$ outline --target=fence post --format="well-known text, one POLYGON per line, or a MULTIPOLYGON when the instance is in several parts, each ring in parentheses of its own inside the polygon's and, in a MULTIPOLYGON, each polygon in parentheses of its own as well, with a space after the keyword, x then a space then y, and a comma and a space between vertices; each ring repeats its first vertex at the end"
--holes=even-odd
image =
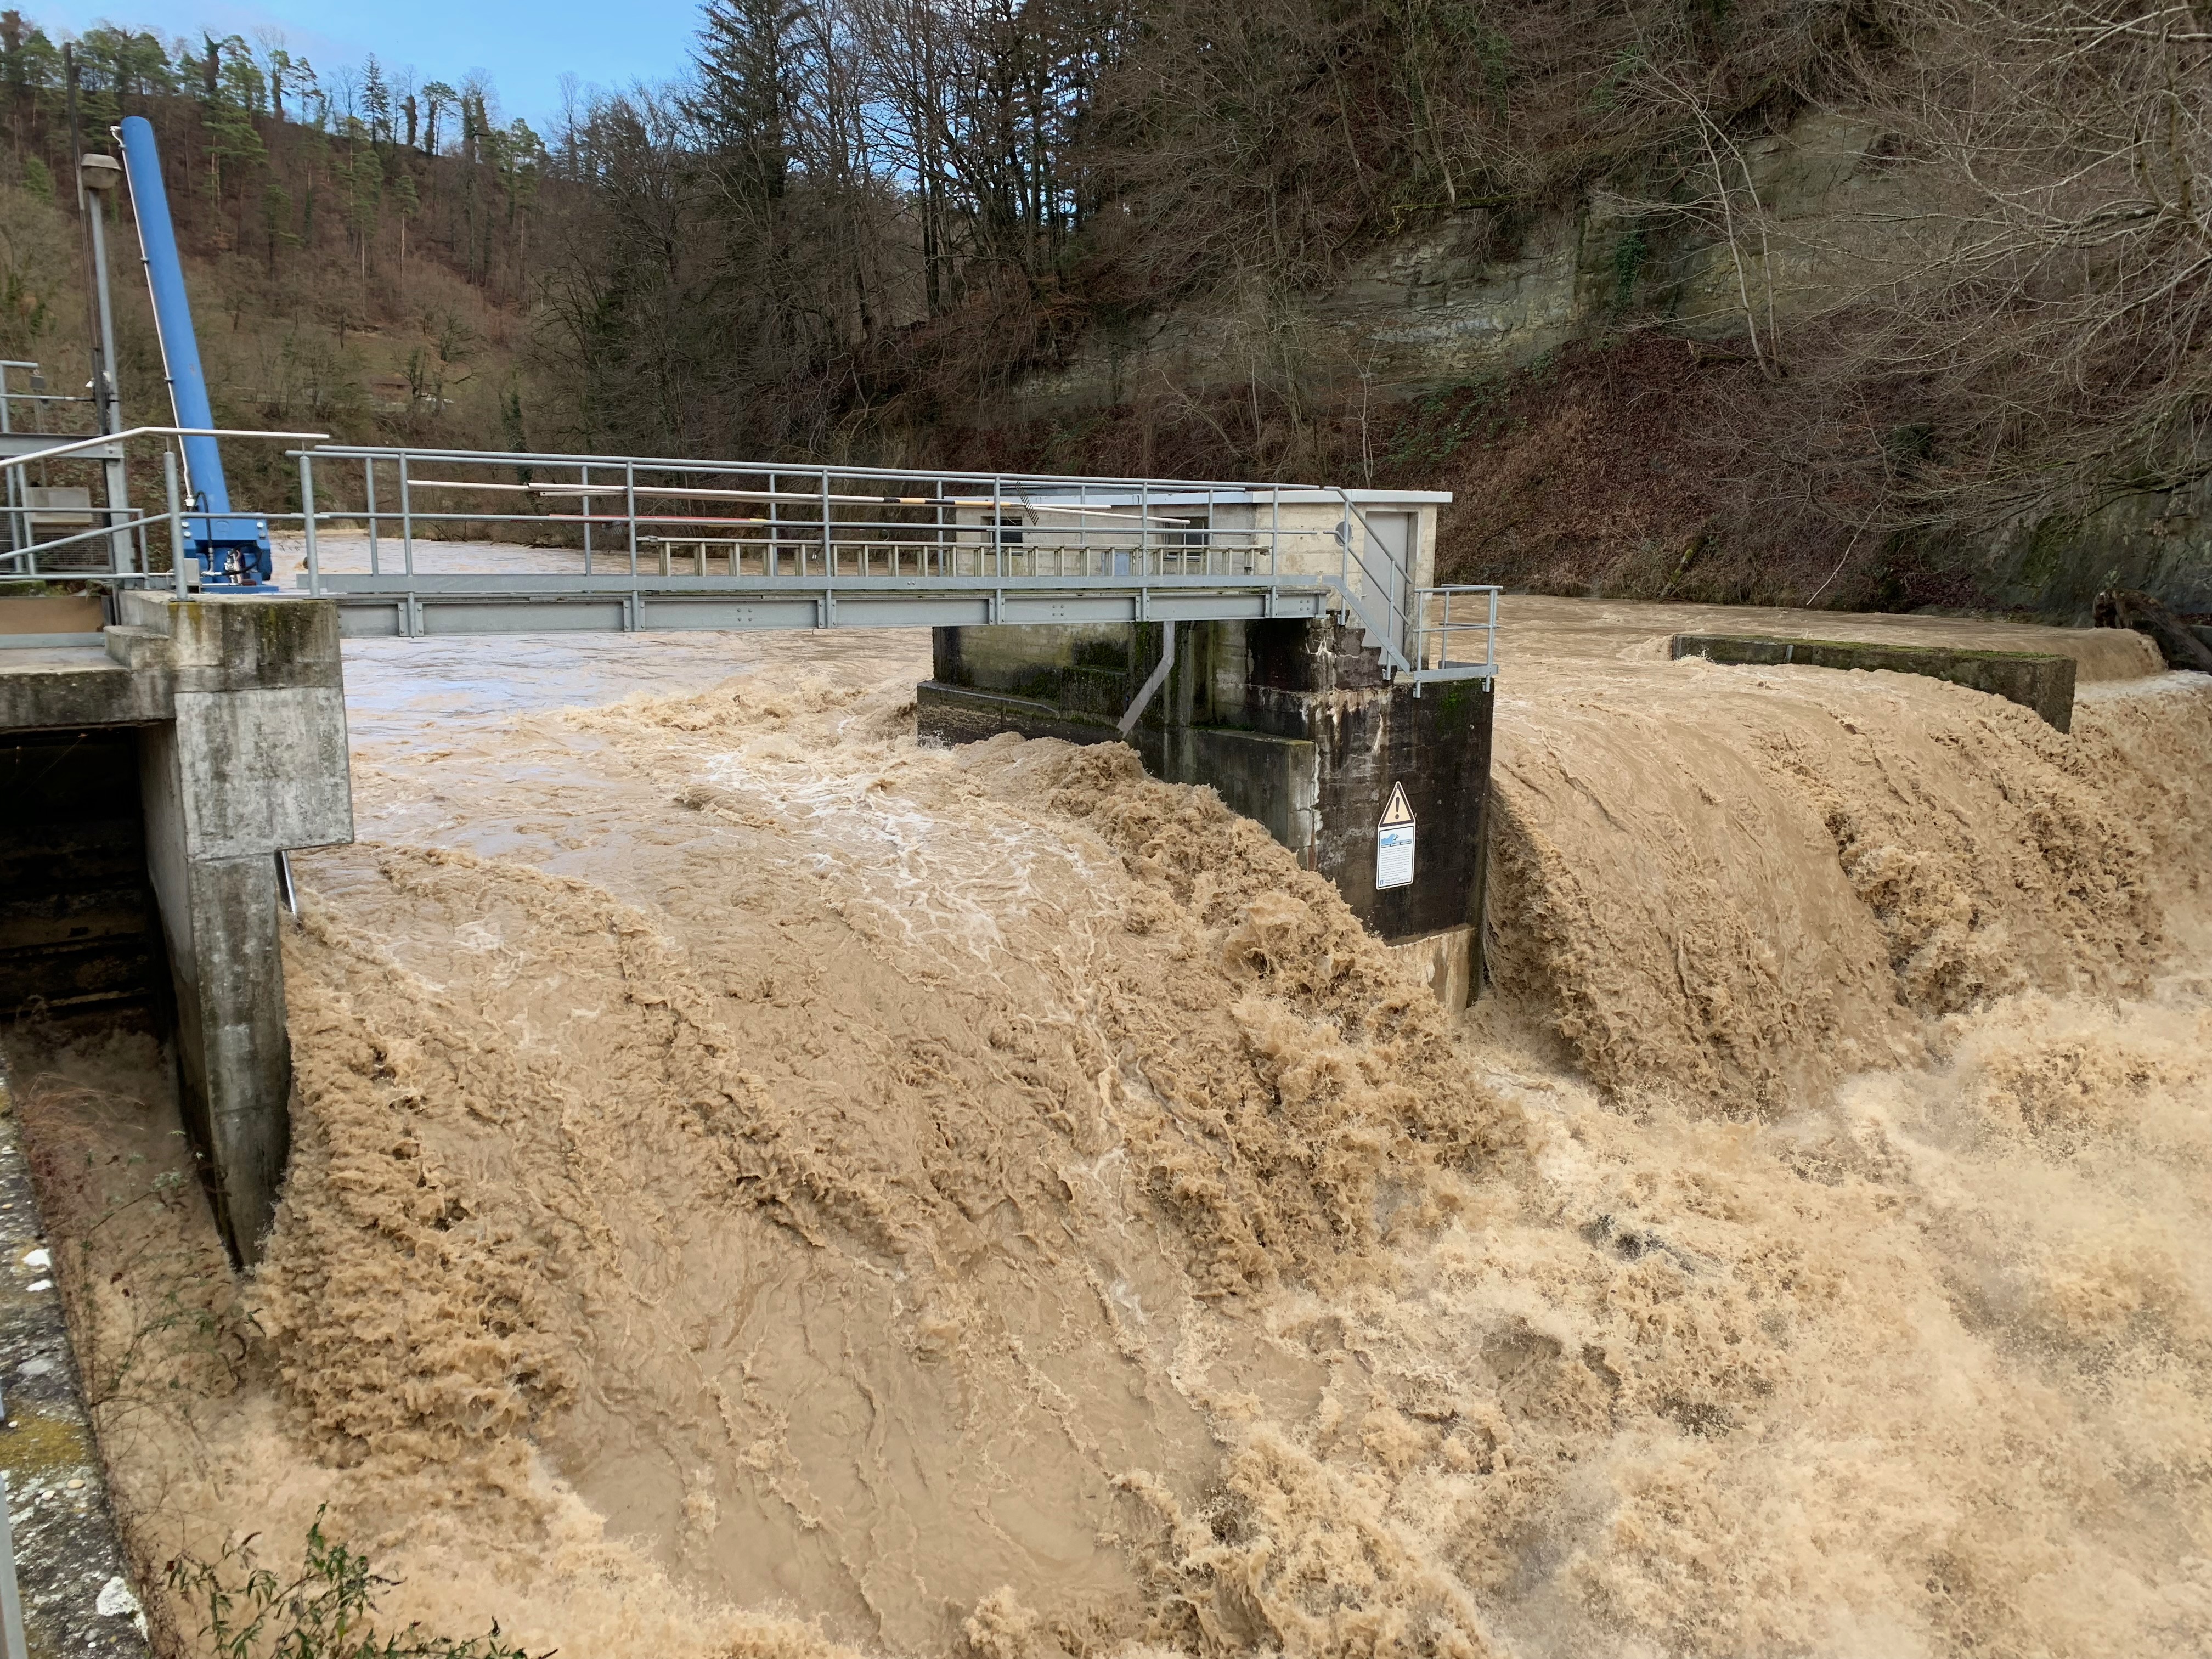
POLYGON ((312 454, 302 453, 300 456, 301 485, 306 560, 308 570, 310 595, 319 598, 321 591, 312 454))
POLYGON ((634 462, 626 460, 624 464, 625 506, 629 573, 634 585, 637 575, 637 547, 636 500, 634 462))
POLYGON ((411 514, 411 495, 408 453, 403 450, 398 459, 398 480, 403 539, 403 552, 404 569, 410 581, 414 574, 411 514))
POLYGON ((189 598, 183 533, 183 522, 179 502, 179 481, 176 454, 173 448, 163 451, 164 479, 172 550, 173 585, 176 596, 180 600, 189 598))
POLYGON ((1150 577, 1151 527, 1150 480, 1140 484, 1139 522, 1139 542, 1137 574, 1142 579, 1150 577))

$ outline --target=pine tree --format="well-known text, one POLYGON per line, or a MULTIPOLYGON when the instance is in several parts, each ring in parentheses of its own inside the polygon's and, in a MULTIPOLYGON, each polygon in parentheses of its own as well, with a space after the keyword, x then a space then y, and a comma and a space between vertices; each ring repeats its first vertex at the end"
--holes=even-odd
POLYGON ((369 137, 373 142, 389 142, 392 132, 392 99, 391 87, 376 57, 372 52, 363 66, 362 89, 362 107, 368 118, 369 137))
POLYGON ((708 0, 696 60, 701 88, 689 106, 710 151, 734 163, 740 188, 755 201, 774 202, 784 197, 790 171, 796 35, 805 16, 805 7, 793 0, 708 0))

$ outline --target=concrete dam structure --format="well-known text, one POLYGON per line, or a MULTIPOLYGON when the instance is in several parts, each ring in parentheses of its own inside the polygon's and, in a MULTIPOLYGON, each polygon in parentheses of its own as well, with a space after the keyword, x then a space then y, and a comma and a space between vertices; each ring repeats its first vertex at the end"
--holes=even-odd
POLYGON ((1 381, 0 667, 0 1647, 124 1659, 320 1645, 333 1607, 362 1650, 695 1659, 1313 1659, 1340 1654, 2198 1658, 2211 1650, 2212 1332, 2212 684, 2129 630, 1538 599, 1497 592, 1434 582, 1435 495, 1248 483, 998 476, 605 456, 444 453, 211 431, 149 128, 124 134, 178 424, 125 431, 100 351, 82 434, 11 432, 1 381), (295 442, 297 497, 229 502, 216 439, 295 442), (158 436, 161 507, 126 498, 158 436))
POLYGON ((1425 689, 1397 684, 1357 629, 1324 620, 935 631, 933 678, 920 688, 918 726, 924 742, 963 744, 1006 731, 1079 743, 1128 740, 1155 777, 1212 787, 1232 809, 1259 822, 1306 867, 1328 877, 1377 937, 1421 957, 1424 971, 1448 1010, 1465 1006, 1479 981, 1493 688, 1490 682, 1462 681, 1425 689), (1382 843, 1386 825, 1403 830, 1414 858, 1395 882, 1382 843), (1126 732, 1118 721, 1153 673, 1165 677, 1126 732))
POLYGON ((936 671, 916 693, 923 741, 957 744, 1009 731, 1089 742, 1128 738, 1156 777, 1208 785, 1335 886, 1376 937, 1407 949, 1446 1007, 1462 1006, 1479 981, 1495 594, 1433 585, 1436 496, 1179 482, 943 477, 613 459, 337 450, 302 452, 299 590, 243 592, 186 568, 154 577, 128 537, 101 540, 106 610, 81 597, 9 600, 15 649, 0 651, 0 750, 20 786, 7 820, 17 884, 0 932, 0 1012, 88 1022, 127 1017, 173 1036, 187 1124, 228 1244, 250 1262, 273 1213, 286 1164, 290 1074, 277 929, 290 852, 352 838, 340 640, 362 635, 930 627, 936 671), (483 519, 536 521, 582 543, 518 572, 484 547, 449 550, 418 531, 483 519), (349 471, 362 508, 317 511, 349 471), (350 519, 368 533, 332 562, 336 526, 350 519), (619 477, 619 507, 600 511, 609 475, 619 477))
POLYGON ((1208 791, 1157 781, 1116 744, 916 744, 916 684, 942 680, 928 630, 367 638, 344 647, 356 842, 296 853, 302 923, 287 923, 267 866, 294 1060, 291 1173, 258 1266, 232 1273, 160 1077, 94 1050, 22 1061, 38 1022, 8 1029, 9 1082, 139 1591, 185 1653, 204 1611, 162 1593, 161 1563, 255 1533, 277 1567, 318 1516, 393 1578, 378 1620, 597 1658, 970 1655, 1071 1653, 1065 1630, 1105 1656, 1342 1650, 1388 1620, 1447 1650, 1536 1659, 1561 1650, 1852 1654, 1871 1605, 1917 1650, 1953 1659, 2000 1640, 2080 1659, 2199 1652, 2188 1529, 2205 1477, 2159 1462, 2212 1392, 2193 1327, 2204 1247, 2203 981, 2143 982, 2142 965, 2201 961, 2206 692, 2118 629, 2078 635, 1932 618, 1861 618, 1850 630, 1902 645, 2069 653, 2081 672, 2070 734, 2002 698, 1923 676, 1672 658, 1676 634, 1834 635, 1836 620, 1512 599, 1492 738, 1493 988, 1455 1020, 1317 872, 1208 791), (1350 1540, 1369 1578, 1312 1572, 1350 1540))

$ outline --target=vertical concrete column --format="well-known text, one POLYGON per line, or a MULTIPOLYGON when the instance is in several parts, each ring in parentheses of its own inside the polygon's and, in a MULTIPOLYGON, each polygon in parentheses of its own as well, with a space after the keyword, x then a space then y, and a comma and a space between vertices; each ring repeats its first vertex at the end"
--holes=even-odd
POLYGON ((182 754, 178 724, 148 728, 141 734, 141 773, 149 869, 161 921, 174 996, 176 1045, 185 1126, 207 1175, 219 1223, 236 1259, 251 1262, 273 1211, 289 1148, 289 1099, 290 1066, 277 928, 278 909, 274 860, 270 851, 217 859, 198 856, 189 801, 205 779, 193 776, 182 754))
POLYGON ((1261 821, 1311 869, 1329 878, 1367 927, 1387 942, 1418 948, 1432 983, 1448 1006, 1463 1006, 1481 977, 1480 933, 1487 862, 1487 811, 1493 693, 1475 681, 1432 684, 1417 696, 1410 684, 1393 682, 1376 650, 1358 630, 1327 618, 1309 622, 1217 623, 1194 629, 1186 684, 1169 688, 1176 696, 1146 760, 1152 770, 1179 781, 1211 783, 1232 807, 1261 821), (1402 792, 1419 828, 1413 878, 1407 885, 1377 889, 1376 836, 1393 793, 1402 792))
POLYGON ((109 653, 137 667, 165 667, 175 683, 173 721, 141 729, 139 757, 149 874, 160 911, 177 1007, 175 1036, 187 1127, 203 1162, 220 1224, 236 1258, 252 1262, 270 1221, 289 1152, 290 1068, 279 944, 276 852, 350 841, 353 827, 336 607, 330 600, 247 599, 191 601, 137 592, 125 595, 125 623, 109 629, 109 653))

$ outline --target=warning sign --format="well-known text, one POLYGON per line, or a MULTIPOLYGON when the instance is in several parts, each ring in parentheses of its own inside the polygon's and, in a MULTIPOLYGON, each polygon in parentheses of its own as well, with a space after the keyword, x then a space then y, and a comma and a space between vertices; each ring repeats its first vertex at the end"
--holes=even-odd
POLYGON ((1395 783, 1377 830, 1376 886, 1378 890, 1412 884, 1415 864, 1415 820, 1401 784, 1395 783))

